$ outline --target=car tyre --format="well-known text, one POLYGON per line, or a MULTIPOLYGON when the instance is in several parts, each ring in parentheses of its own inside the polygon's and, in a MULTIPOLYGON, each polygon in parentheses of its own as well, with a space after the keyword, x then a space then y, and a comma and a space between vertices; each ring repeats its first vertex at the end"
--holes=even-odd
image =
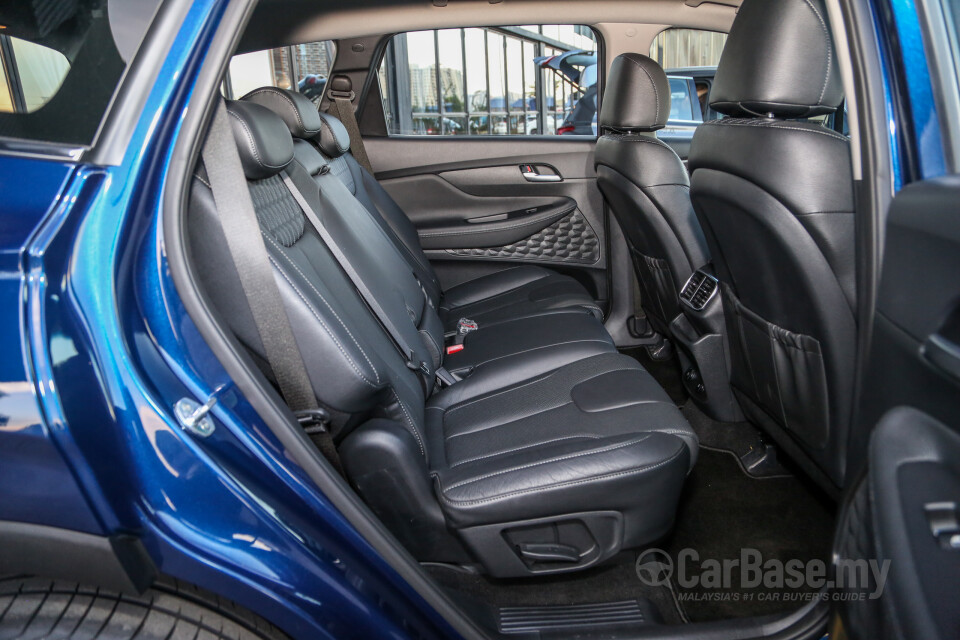
POLYGON ((199 638, 243 640, 280 639, 289 637, 264 619, 232 602, 200 588, 164 577, 140 595, 122 594, 94 586, 41 578, 20 576, 0 578, 0 637, 31 638, 97 638, 101 640, 139 640, 173 638, 199 638))

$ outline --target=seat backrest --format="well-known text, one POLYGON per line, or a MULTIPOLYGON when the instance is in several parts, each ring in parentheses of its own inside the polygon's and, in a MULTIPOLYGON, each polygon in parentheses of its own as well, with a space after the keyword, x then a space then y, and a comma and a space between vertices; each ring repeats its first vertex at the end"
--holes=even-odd
POLYGON ((711 106, 728 117, 703 124, 695 134, 688 159, 693 205, 701 221, 722 287, 732 353, 732 382, 749 417, 766 425, 776 438, 806 455, 837 485, 843 480, 847 430, 850 418, 856 348, 855 237, 852 172, 848 138, 815 122, 792 120, 830 113, 842 102, 842 88, 823 0, 744 0, 727 41, 711 92, 711 106))
POLYGON ((335 176, 332 161, 313 145, 318 144, 329 150, 349 148, 349 138, 341 123, 327 120, 325 114, 320 114, 311 101, 300 94, 272 87, 264 87, 248 94, 240 101, 266 106, 283 120, 293 138, 294 158, 287 171, 320 217, 328 231, 337 239, 354 266, 379 300, 392 298, 413 322, 412 326, 420 335, 407 336, 408 342, 418 341, 427 347, 430 357, 427 361, 434 368, 440 366, 443 356, 444 333, 434 296, 423 282, 423 272, 415 267, 407 249, 371 205, 365 206, 350 189, 344 178, 335 176))
POLYGON ((663 69, 653 60, 641 54, 627 53, 613 59, 598 121, 603 134, 597 142, 595 161, 598 185, 622 229, 632 253, 641 290, 641 305, 656 330, 665 333, 670 322, 679 312, 679 290, 694 271, 708 262, 706 243, 690 201, 688 176, 681 160, 670 147, 657 139, 655 132, 665 126, 670 110, 670 86, 663 69))
POLYGON ((297 142, 296 156, 317 179, 324 165, 328 165, 330 174, 340 179, 346 188, 373 216, 408 263, 427 293, 435 307, 439 305, 442 292, 438 278, 421 246, 417 230, 406 214, 372 175, 357 162, 350 150, 350 138, 345 126, 335 117, 326 113, 318 113, 314 104, 298 93, 274 87, 263 87, 247 93, 241 100, 255 102, 273 110, 284 119, 297 142), (317 158, 316 151, 323 157, 317 158))
MULTIPOLYGON (((305 217, 297 201, 284 182, 281 172, 288 172, 330 232, 348 247, 352 240, 344 222, 352 212, 349 202, 321 199, 312 178, 294 162, 293 140, 283 121, 274 112, 251 102, 227 101, 228 112, 260 228, 292 328, 319 403, 331 413, 334 438, 339 442, 357 425, 368 419, 385 418, 404 426, 425 465, 427 454, 423 437, 425 394, 420 374, 409 369, 389 337, 328 248, 305 217)), ((227 246, 214 201, 201 169, 195 179, 190 197, 188 224, 194 267, 210 299, 239 340, 270 375, 259 336, 227 246)), ((416 301, 424 299, 411 274, 407 283, 401 270, 380 289, 367 269, 357 262, 356 267, 367 275, 366 283, 421 357, 429 360, 431 354, 418 335, 416 301)), ((352 258, 361 253, 351 246, 352 258)))

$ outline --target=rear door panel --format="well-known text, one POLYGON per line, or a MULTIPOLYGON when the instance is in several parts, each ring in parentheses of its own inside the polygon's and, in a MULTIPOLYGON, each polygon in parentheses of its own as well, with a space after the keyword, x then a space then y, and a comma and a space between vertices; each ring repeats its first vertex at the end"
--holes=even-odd
POLYGON ((607 299, 606 269, 607 265, 606 224, 602 197, 597 187, 593 163, 595 140, 572 137, 555 138, 523 137, 485 138, 368 137, 364 142, 380 182, 417 226, 422 242, 445 287, 518 264, 537 264, 577 277, 601 303, 607 299), (559 176, 559 181, 530 182, 523 174, 528 166, 541 176, 559 176))

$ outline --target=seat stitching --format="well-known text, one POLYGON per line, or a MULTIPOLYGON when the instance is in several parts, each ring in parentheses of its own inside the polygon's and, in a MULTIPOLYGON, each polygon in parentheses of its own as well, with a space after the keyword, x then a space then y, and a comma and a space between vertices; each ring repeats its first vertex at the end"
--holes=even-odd
POLYGON ((682 454, 684 447, 680 447, 676 454, 665 460, 655 464, 634 469, 569 481, 520 490, 487 498, 472 500, 457 500, 449 498, 445 495, 439 476, 434 476, 440 485, 440 499, 448 504, 469 506, 492 502, 521 495, 588 483, 650 471, 668 464, 674 461, 682 454))
POLYGON ((819 21, 823 30, 827 47, 827 66, 823 84, 817 104, 821 106, 830 75, 832 64, 832 40, 824 20, 820 13, 810 0, 803 0, 813 12, 819 21))
POLYGON ((345 154, 349 149, 349 147, 345 148, 341 145, 337 136, 333 128, 324 116, 326 116, 329 114, 321 114, 322 129, 324 126, 328 128, 333 139, 336 147, 341 154, 345 154))
MULTIPOLYGON (((447 415, 451 414, 458 410, 470 405, 487 400, 494 397, 546 380, 561 371, 563 367, 553 370, 517 386, 508 388, 489 395, 485 395, 456 405, 447 410, 447 415)), ((601 372, 583 380, 578 380, 578 384, 584 383, 606 374, 622 371, 641 371, 650 374, 638 365, 635 367, 622 367, 601 372)), ((597 354, 600 355, 613 355, 611 354, 597 354)), ((584 359, 578 362, 585 362, 584 359)))
MULTIPOLYGON (((490 274, 486 274, 464 281, 450 288, 454 288, 481 280, 490 276, 490 274)), ((497 275, 511 271, 526 268, 523 266, 513 266, 515 267, 510 267, 494 273, 498 274, 497 275)), ((540 279, 549 275, 549 273, 545 273, 537 279, 540 279)))
POLYGON ((446 415, 450 415, 456 411, 476 403, 526 387, 548 379, 557 373, 559 369, 547 372, 516 386, 507 388, 488 395, 486 395, 459 403, 445 410, 446 415))
POLYGON ((630 136, 623 134, 609 134, 602 137, 602 139, 606 139, 610 141, 619 142, 625 142, 629 143, 633 142, 637 142, 653 144, 657 146, 673 151, 667 144, 656 138, 643 137, 639 136, 630 136))
POLYGON ((464 486, 502 475, 537 467, 547 464, 584 457, 601 453, 606 453, 625 448, 641 443, 650 437, 650 433, 627 442, 585 452, 580 452, 552 458, 491 473, 450 485, 447 490, 452 490, 464 486))
POLYGON ((628 60, 629 60, 646 74, 654 90, 656 110, 655 121, 659 122, 659 117, 660 103, 658 90, 652 76, 646 68, 637 61, 629 56, 623 56, 628 60))
MULTIPOLYGON (((482 304, 495 299, 502 297, 520 290, 527 286, 531 285, 540 281, 558 274, 547 274, 547 276, 526 282, 511 289, 497 293, 491 296, 452 307, 440 307, 448 311, 452 310, 478 304, 482 304)), ((498 306, 483 311, 487 312, 496 311, 516 303, 506 302, 498 306)), ((577 302, 570 305, 585 306, 590 303, 581 302, 577 302)), ((599 312, 599 307, 594 306, 599 312)))
POLYGON ((284 168, 288 163, 281 165, 271 165, 266 163, 261 159, 253 137, 247 125, 243 119, 231 111, 227 113, 239 122, 244 130, 246 136, 250 147, 256 160, 261 166, 269 168, 284 168))
POLYGON ((584 339, 582 340, 573 340, 545 345, 510 353, 506 355, 494 357, 483 361, 476 366, 478 368, 484 365, 492 363, 496 361, 536 351, 567 345, 585 343, 595 343, 610 344, 608 340, 592 339, 584 339))
POLYGON ((273 87, 257 89, 244 97, 256 95, 262 93, 267 93, 282 98, 290 105, 293 110, 300 128, 310 135, 314 135, 320 131, 320 129, 312 130, 306 128, 301 118, 299 109, 294 103, 292 99, 278 89, 273 87))
POLYGON ((600 436, 590 435, 579 435, 575 436, 568 436, 544 441, 511 449, 463 460, 450 466, 451 469, 468 463, 516 452, 566 440, 577 439, 600 439, 600 436))
POLYGON ((827 136, 840 141, 849 143, 849 139, 842 135, 823 130, 812 129, 799 127, 787 126, 783 124, 775 124, 764 121, 754 119, 750 119, 745 122, 731 122, 726 119, 711 121, 700 126, 729 126, 764 127, 780 129, 804 133, 810 133, 827 136))
POLYGON ((445 436, 445 442, 448 442, 457 437, 473 435, 486 432, 498 428, 511 427, 517 423, 530 418, 560 409, 574 404, 573 400, 569 400, 553 406, 543 407, 533 413, 510 418, 505 422, 501 422, 494 424, 489 424, 473 430, 460 432, 449 436, 445 436))
POLYGON ((418 430, 415 425, 413 420, 403 402, 393 387, 390 387, 391 392, 399 405, 405 417, 405 421, 409 424, 410 428, 418 442, 421 454, 426 458, 426 453, 424 447, 424 445, 418 430))
POLYGON ((379 372, 352 333, 337 313, 325 298, 292 260, 280 248, 278 244, 273 238, 266 234, 261 229, 261 234, 277 247, 279 253, 300 275, 317 296, 321 299, 345 331, 360 352, 375 375, 377 385, 381 383, 379 372))
POLYGON ((311 313, 318 321, 334 342, 338 349, 360 378, 364 382, 373 388, 377 388, 377 386, 367 378, 353 360, 346 352, 337 338, 329 329, 326 324, 319 315, 294 282, 285 274, 272 256, 270 256, 270 260, 284 279, 288 282, 300 299, 304 302, 311 313))

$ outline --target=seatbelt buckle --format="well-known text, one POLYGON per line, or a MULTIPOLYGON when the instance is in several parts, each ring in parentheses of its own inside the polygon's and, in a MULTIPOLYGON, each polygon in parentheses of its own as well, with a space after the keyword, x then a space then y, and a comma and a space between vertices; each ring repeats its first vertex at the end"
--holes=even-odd
POLYGON ((467 335, 471 332, 478 330, 478 323, 467 318, 461 318, 457 324, 457 331, 455 340, 456 344, 460 345, 464 342, 467 335))
POLYGON ((446 355, 451 355, 459 352, 464 350, 464 345, 461 343, 455 344, 447 346, 445 351, 446 355))
POLYGON ((299 423, 307 434, 323 433, 327 431, 331 420, 329 413, 323 409, 319 408, 295 412, 295 415, 299 423))

